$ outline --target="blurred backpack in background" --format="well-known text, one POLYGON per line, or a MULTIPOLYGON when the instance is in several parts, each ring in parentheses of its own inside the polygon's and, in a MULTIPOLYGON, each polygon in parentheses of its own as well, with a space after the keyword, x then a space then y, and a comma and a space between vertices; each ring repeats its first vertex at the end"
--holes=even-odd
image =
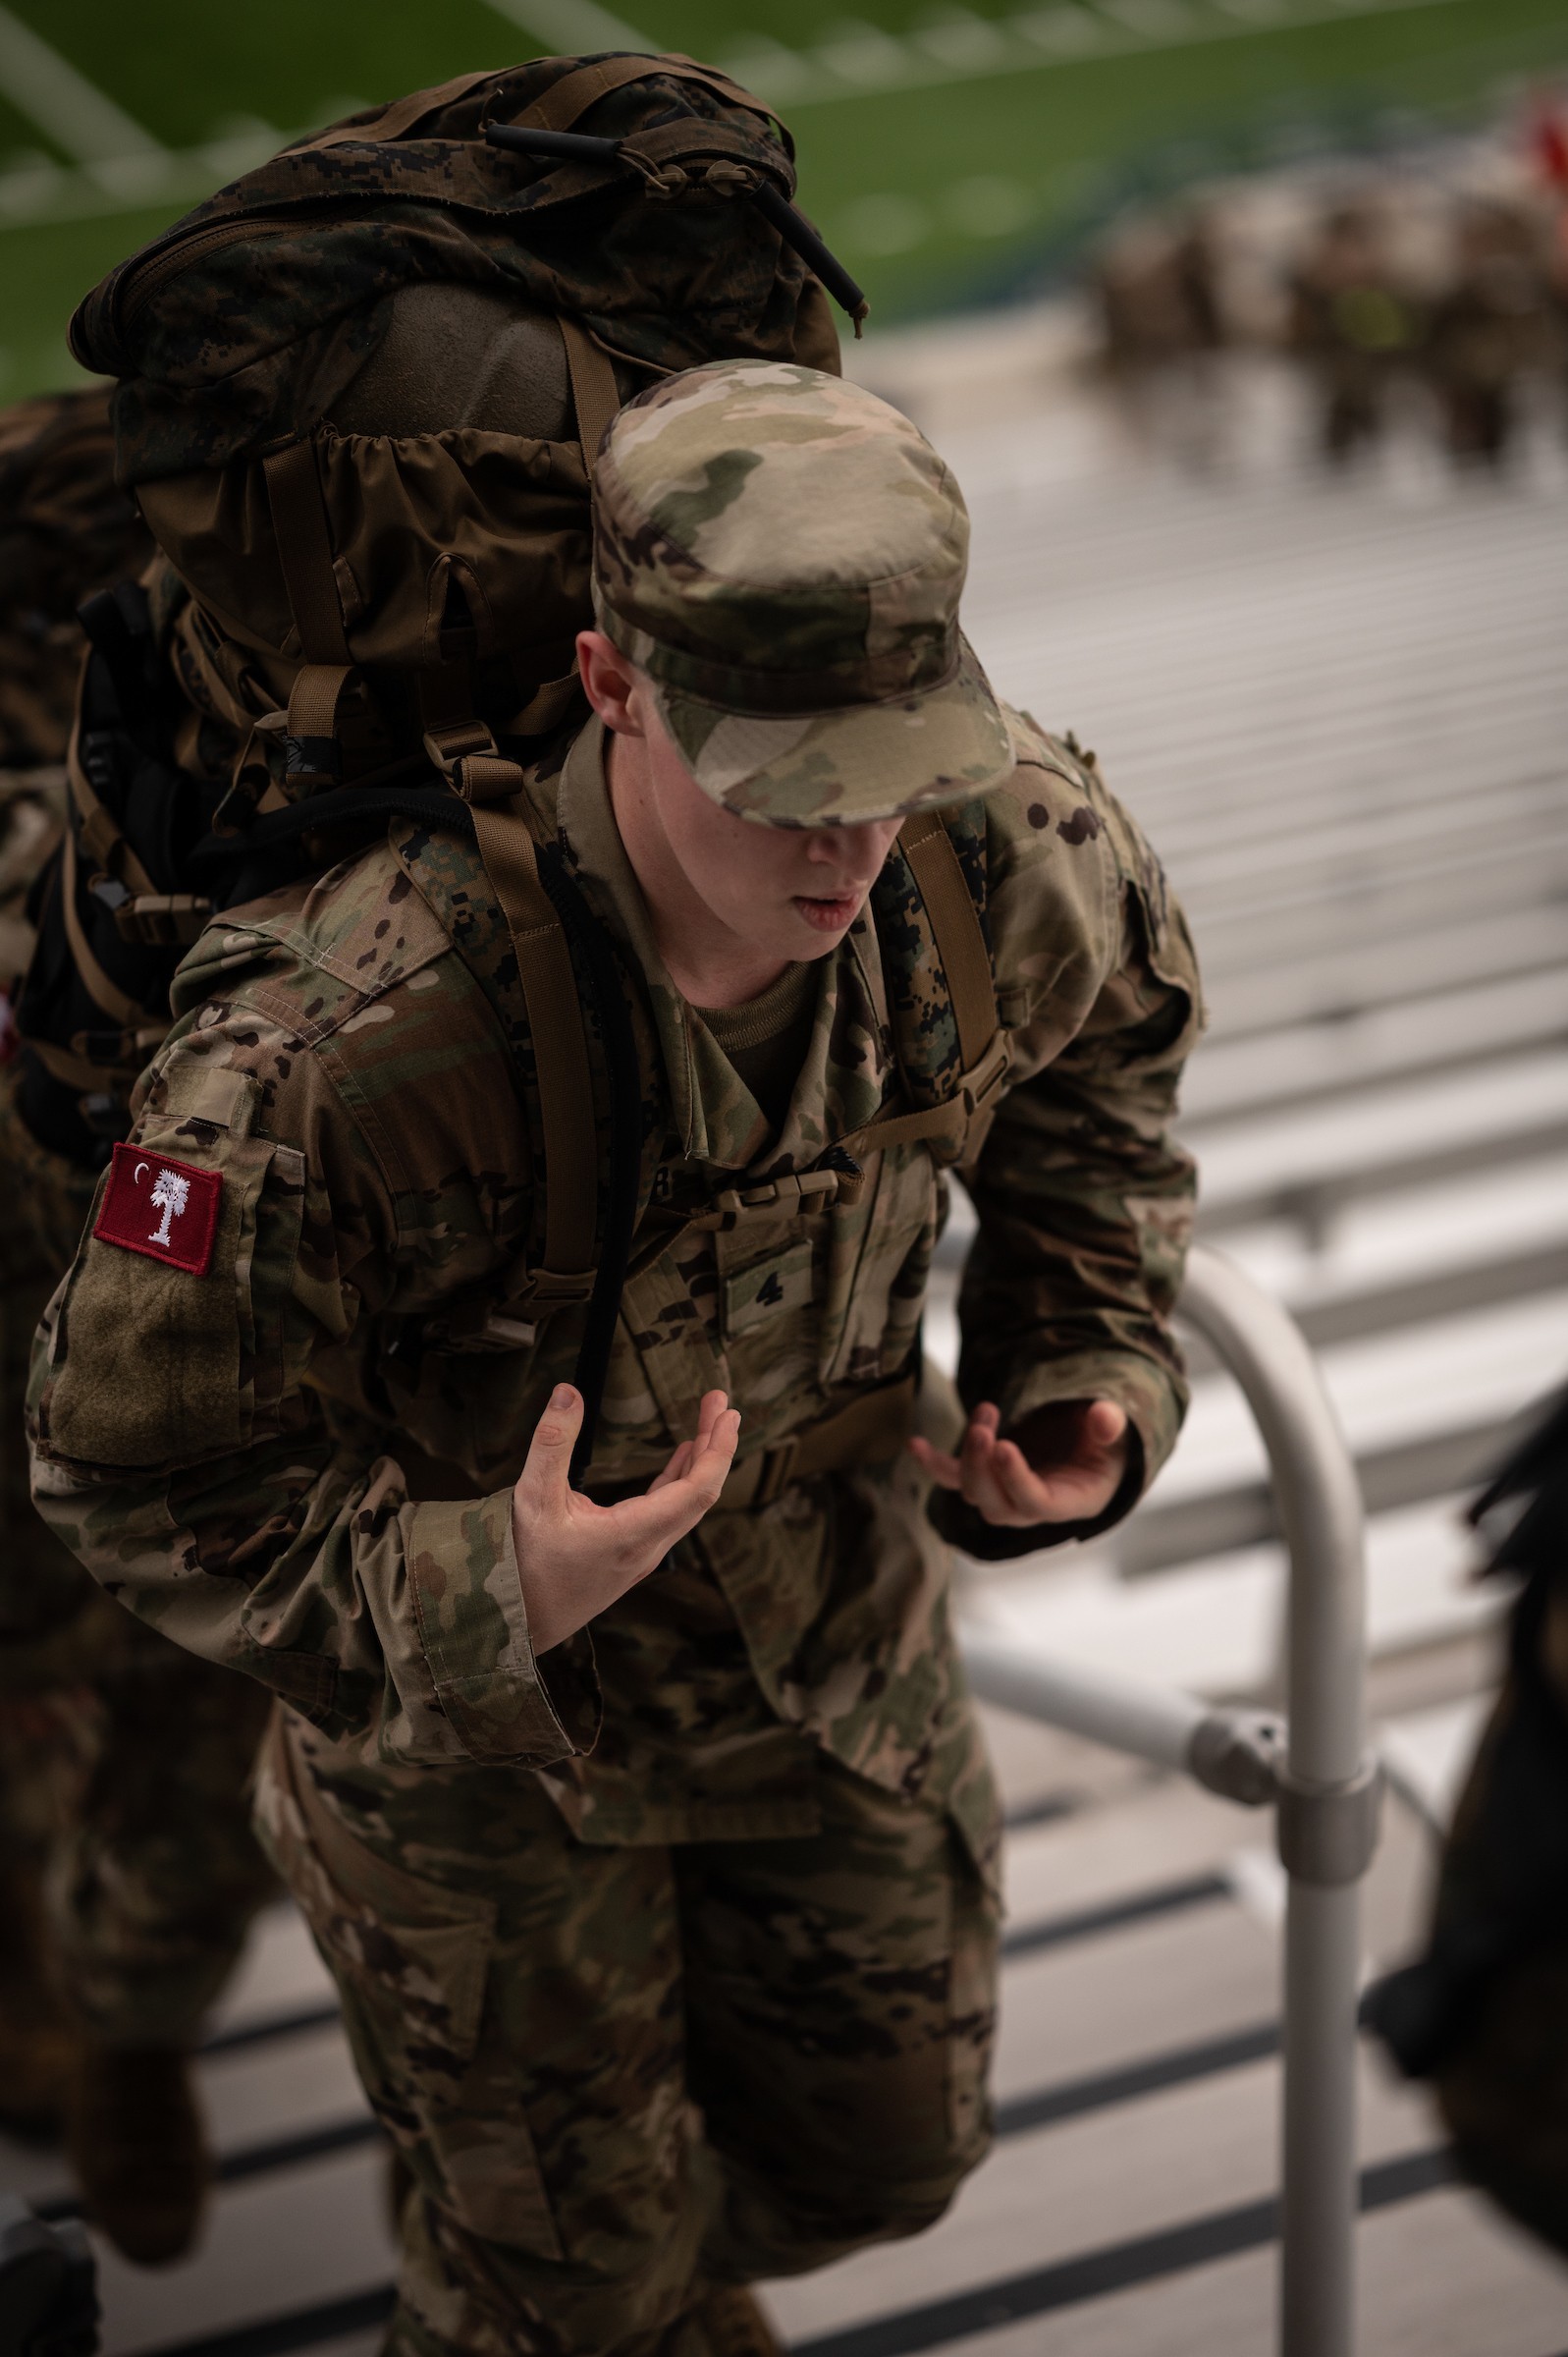
POLYGON ((151 551, 150 541, 130 496, 116 483, 107 389, 89 387, 23 400, 0 412, 0 771, 44 791, 64 783, 64 762, 84 643, 76 609, 87 594, 142 569, 151 551))
POLYGON ((1568 1392, 1555 1400, 1470 1511, 1484 1534, 1503 1525, 1489 1567, 1522 1574, 1525 1584, 1511 1618, 1505 1684, 1477 1751, 1443 1849, 1432 1929, 1426 1953, 1368 1992, 1363 2014, 1407 2076, 1430 2079, 1463 2172, 1526 2226, 1568 2255, 1568 1392))
POLYGON ((152 547, 133 501, 115 482, 107 391, 93 387, 26 400, 0 411, 0 989, 9 1001, 31 955, 34 934, 27 914, 28 895, 60 837, 66 810, 66 755, 85 642, 76 612, 83 597, 144 567, 152 547))
POLYGON ((334 858, 393 815, 462 817, 460 803, 583 716, 571 642, 589 623, 590 475, 601 434, 622 401, 661 375, 724 356, 775 357, 838 371, 838 343, 819 271, 856 314, 865 306, 793 209, 792 143, 768 110, 721 74, 677 57, 553 58, 458 81, 365 112, 297 144, 234 184, 110 275, 76 313, 72 348, 84 366, 113 376, 117 467, 159 546, 142 582, 89 599, 81 618, 92 643, 70 758, 71 826, 40 908, 40 944, 18 1015, 26 1047, 23 1112, 40 1139, 90 1164, 106 1160, 135 1079, 166 1030, 168 980, 210 915, 334 858))

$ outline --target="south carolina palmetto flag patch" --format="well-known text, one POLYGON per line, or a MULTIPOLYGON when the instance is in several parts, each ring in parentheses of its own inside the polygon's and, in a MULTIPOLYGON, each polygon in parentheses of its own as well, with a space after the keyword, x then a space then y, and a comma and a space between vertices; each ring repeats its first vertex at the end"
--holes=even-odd
POLYGON ((221 1173, 201 1170, 133 1145, 115 1144, 109 1182, 92 1233, 95 1237, 199 1277, 205 1276, 210 1264, 224 1183, 221 1173))

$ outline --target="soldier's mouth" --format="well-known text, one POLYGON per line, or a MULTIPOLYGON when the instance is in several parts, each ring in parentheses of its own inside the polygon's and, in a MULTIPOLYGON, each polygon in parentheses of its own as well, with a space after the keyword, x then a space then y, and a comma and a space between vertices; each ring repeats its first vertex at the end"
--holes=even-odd
POLYGON ((863 893, 850 892, 832 896, 794 896, 793 904, 805 921, 816 929, 826 932, 841 930, 853 920, 864 897, 863 893))

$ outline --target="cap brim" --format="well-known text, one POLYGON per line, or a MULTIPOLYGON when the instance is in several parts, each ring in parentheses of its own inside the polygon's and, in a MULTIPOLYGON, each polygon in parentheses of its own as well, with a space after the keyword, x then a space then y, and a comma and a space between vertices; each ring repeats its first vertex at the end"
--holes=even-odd
POLYGON ((1015 762, 1008 729, 978 661, 965 641, 956 675, 942 686, 896 699, 811 714, 755 716, 726 711, 655 682, 660 707, 672 740, 694 779, 712 800, 742 818, 774 826, 820 828, 888 819, 985 793, 1010 774, 1015 762))

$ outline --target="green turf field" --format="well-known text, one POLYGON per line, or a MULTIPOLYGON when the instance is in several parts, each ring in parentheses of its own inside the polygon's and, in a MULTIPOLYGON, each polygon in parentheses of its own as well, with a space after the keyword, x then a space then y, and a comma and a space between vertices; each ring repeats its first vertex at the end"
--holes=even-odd
POLYGON ((614 14, 591 0, 0 0, 0 399, 71 378, 63 329, 75 301, 106 268, 291 131, 466 70, 554 50, 662 45, 730 64, 779 106, 799 142, 802 200, 871 294, 878 320, 891 321, 1040 284, 1117 201, 1214 169, 1264 163, 1325 145, 1372 143, 1510 105, 1535 83, 1568 75, 1568 0, 978 0, 976 7, 866 0, 852 21, 831 0, 629 0, 614 14))

